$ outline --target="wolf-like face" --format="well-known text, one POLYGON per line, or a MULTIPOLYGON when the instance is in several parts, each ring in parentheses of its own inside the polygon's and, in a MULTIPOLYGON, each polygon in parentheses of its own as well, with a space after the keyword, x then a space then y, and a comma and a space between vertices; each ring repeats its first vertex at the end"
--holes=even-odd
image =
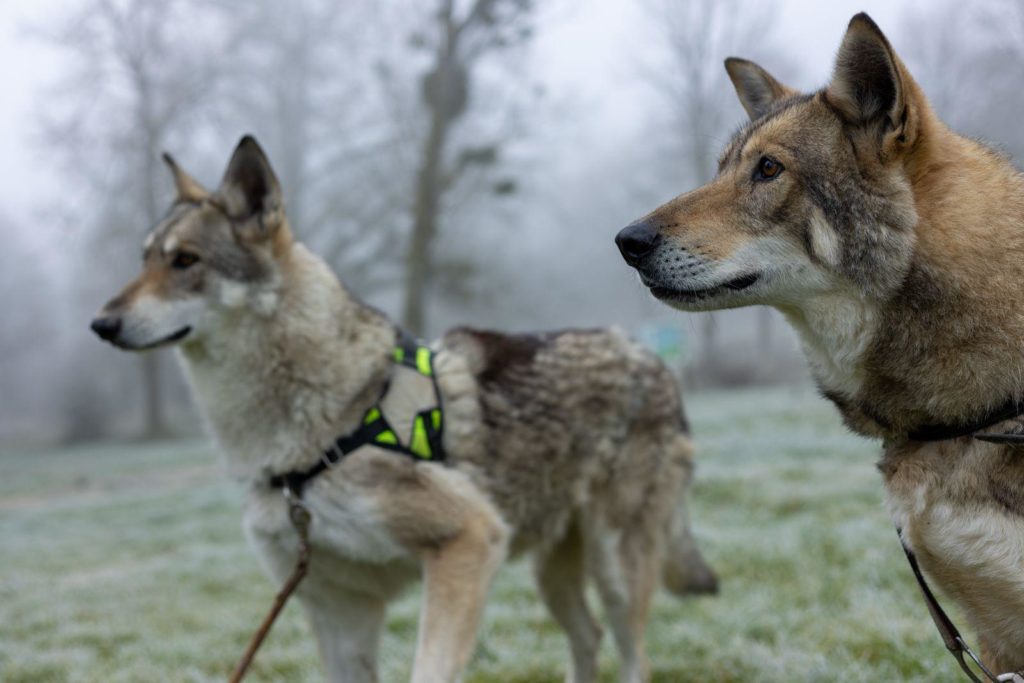
POLYGON ((827 89, 805 96, 785 87, 756 64, 731 57, 725 66, 752 121, 736 133, 720 157, 717 176, 709 184, 676 198, 619 232, 616 241, 624 257, 656 297, 680 309, 698 311, 761 304, 795 308, 821 294, 841 290, 883 302, 904 281, 913 252, 917 219, 905 157, 918 135, 917 87, 875 24, 863 14, 853 19, 840 50, 833 78, 827 89))
POLYGON ((247 136, 238 145, 218 190, 210 194, 180 168, 168 154, 164 157, 173 173, 178 195, 166 216, 150 232, 144 243, 142 274, 106 304, 91 326, 95 333, 119 347, 130 350, 145 350, 179 342, 197 341, 241 311, 267 316, 275 308, 279 281, 278 262, 291 245, 291 234, 284 218, 279 185, 263 152, 253 138, 247 136))

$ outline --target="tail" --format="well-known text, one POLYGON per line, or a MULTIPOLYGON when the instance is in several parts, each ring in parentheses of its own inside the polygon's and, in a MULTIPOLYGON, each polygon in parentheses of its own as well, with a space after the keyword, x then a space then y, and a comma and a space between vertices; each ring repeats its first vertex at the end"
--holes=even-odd
POLYGON ((668 591, 680 597, 689 595, 718 594, 718 576, 702 556, 692 532, 688 507, 688 492, 692 475, 692 445, 689 439, 681 435, 675 441, 676 447, 680 452, 674 455, 684 460, 687 471, 672 513, 666 522, 665 535, 665 550, 662 562, 662 583, 668 591))

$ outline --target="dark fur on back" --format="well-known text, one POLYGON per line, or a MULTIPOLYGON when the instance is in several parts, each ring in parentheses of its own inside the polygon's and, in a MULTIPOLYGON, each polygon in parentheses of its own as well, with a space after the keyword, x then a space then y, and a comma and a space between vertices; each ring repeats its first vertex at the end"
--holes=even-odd
POLYGON ((674 377, 654 354, 615 330, 571 330, 541 334, 506 334, 460 327, 443 336, 442 347, 464 356, 477 383, 482 450, 452 444, 455 459, 473 462, 500 508, 526 536, 556 537, 541 530, 551 525, 567 525, 572 509, 565 500, 597 494, 580 490, 589 477, 601 479, 613 497, 630 488, 616 478, 643 480, 644 486, 660 485, 658 477, 650 477, 648 468, 665 469, 661 481, 676 482, 690 470, 690 447, 686 436, 681 399, 674 377), (535 492, 525 501, 522 496, 523 490, 535 492))

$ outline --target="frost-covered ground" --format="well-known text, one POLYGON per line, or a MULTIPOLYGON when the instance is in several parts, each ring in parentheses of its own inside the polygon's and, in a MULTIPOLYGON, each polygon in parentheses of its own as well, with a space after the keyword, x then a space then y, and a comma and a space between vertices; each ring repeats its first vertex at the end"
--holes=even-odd
MULTIPOLYGON (((687 404, 700 447, 694 514, 703 549, 723 580, 720 596, 682 601, 663 593, 657 597, 649 630, 649 651, 656 682, 955 681, 954 669, 930 623, 882 506, 880 480, 874 469, 877 445, 845 433, 832 409, 808 390, 693 395, 687 404)), ((199 441, 146 447, 123 445, 45 452, 4 452, 0 457, 0 679, 4 681, 222 681, 267 606, 274 588, 262 575, 240 532, 240 491, 223 477, 208 444, 199 441)), ((552 683, 563 680, 564 641, 533 593, 527 566, 521 563, 505 569, 493 590, 469 682, 552 683)), ((314 646, 297 606, 289 606, 258 657, 252 680, 316 681, 321 678, 314 646)), ((415 632, 418 593, 414 591, 392 608, 382 655, 382 682, 407 680, 415 632)), ((602 654, 602 680, 614 681, 615 660, 607 638, 602 654)))

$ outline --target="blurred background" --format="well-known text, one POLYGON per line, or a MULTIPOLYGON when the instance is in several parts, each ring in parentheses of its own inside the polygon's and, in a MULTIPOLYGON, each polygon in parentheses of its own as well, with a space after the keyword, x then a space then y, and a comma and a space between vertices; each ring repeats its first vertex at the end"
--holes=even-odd
MULTIPOLYGON (((699 544, 723 581, 720 597, 679 602, 659 594, 648 634, 655 682, 954 681, 954 666, 935 635, 882 505, 874 444, 846 433, 832 407, 814 394, 793 333, 775 312, 760 308, 687 315, 655 303, 621 260, 612 239, 620 227, 712 176, 718 151, 745 118, 721 64, 730 54, 754 59, 788 84, 809 91, 824 86, 849 17, 866 9, 878 23, 951 126, 1020 159, 1024 151, 1024 0, 831 0, 301 0, 0 0, 0 478, 0 681, 222 681, 274 591, 238 531, 242 492, 221 471, 170 352, 130 355, 99 342, 87 328, 92 315, 138 270, 143 237, 169 205, 172 183, 159 155, 166 149, 201 182, 214 188, 240 135, 253 132, 266 149, 284 187, 293 230, 329 262, 352 290, 425 338, 458 324, 517 330, 619 324, 654 347, 681 377, 698 445, 698 473, 691 501, 699 544)), ((519 564, 501 573, 469 677, 475 683, 555 683, 563 679, 564 643, 532 591, 529 568, 519 564)), ((298 608, 289 607, 258 659, 253 680, 321 680, 316 654, 298 608)), ((382 657, 382 681, 408 680, 418 609, 415 590, 391 611, 382 657)), ((614 659, 605 643, 601 680, 613 680, 614 659)))
POLYGON ((138 267, 141 239, 171 201, 171 182, 158 154, 167 149, 204 184, 215 187, 237 138, 250 131, 263 143, 285 188, 288 210, 297 235, 325 257, 352 290, 427 338, 457 323, 517 330, 618 323, 658 348, 691 388, 807 381, 793 336, 780 318, 768 308, 709 314, 679 314, 650 300, 611 243, 617 229, 673 196, 709 179, 720 147, 744 118, 721 64, 726 55, 754 58, 787 83, 810 91, 825 84, 844 25, 855 11, 866 8, 888 34, 943 116, 962 132, 983 137, 1012 155, 1024 147, 1024 89, 1012 86, 1024 68, 1024 5, 1018 0, 985 2, 756 2, 752 0, 476 0, 336 1, 212 0, 45 0, 0 5, 0 65, 6 86, 0 116, 0 281, 0 388, 0 441, 75 441, 113 437, 145 438, 192 431, 197 420, 169 352, 130 357, 96 341, 87 330, 90 317, 138 267))

